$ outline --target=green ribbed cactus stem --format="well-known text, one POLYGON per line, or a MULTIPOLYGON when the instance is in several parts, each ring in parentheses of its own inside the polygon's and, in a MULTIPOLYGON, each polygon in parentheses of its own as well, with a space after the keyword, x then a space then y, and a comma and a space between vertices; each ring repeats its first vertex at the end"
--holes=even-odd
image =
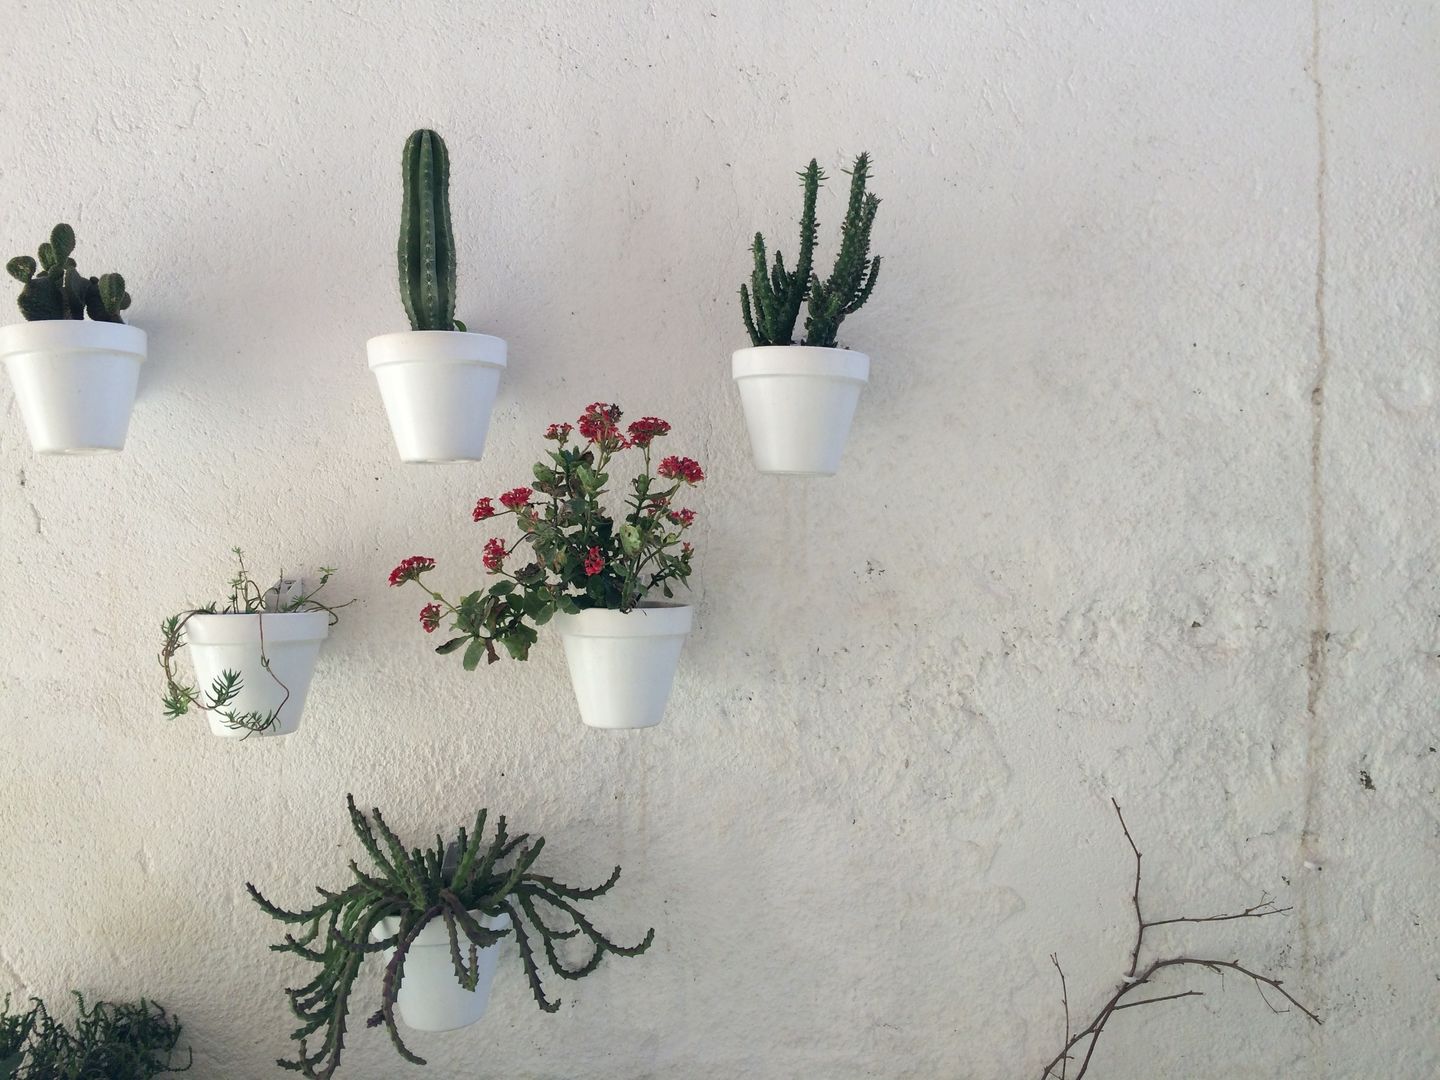
POLYGON ((402 154, 403 202, 398 251, 399 282, 402 300, 413 330, 456 330, 454 315, 456 262, 448 194, 449 172, 448 151, 442 138, 434 131, 422 128, 409 135, 402 154))

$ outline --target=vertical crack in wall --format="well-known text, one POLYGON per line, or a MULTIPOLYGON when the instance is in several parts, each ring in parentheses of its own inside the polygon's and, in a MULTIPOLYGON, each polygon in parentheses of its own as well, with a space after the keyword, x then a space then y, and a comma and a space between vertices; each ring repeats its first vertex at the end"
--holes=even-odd
POLYGON ((1315 186, 1316 227, 1317 231, 1314 300, 1315 322, 1315 373, 1310 396, 1311 420, 1309 455, 1309 542, 1308 613, 1309 641, 1306 665, 1307 680, 1305 708, 1306 743, 1303 784, 1303 820, 1300 841, 1301 870, 1298 910, 1302 969, 1309 970, 1314 962, 1314 917, 1306 901, 1314 868, 1322 866, 1317 831, 1319 773, 1324 739, 1321 706, 1326 683, 1329 610, 1326 573, 1327 547, 1324 488, 1324 465, 1327 375, 1331 364, 1326 319, 1327 223, 1327 145, 1324 86, 1321 76, 1321 0, 1312 0, 1312 35, 1309 74, 1313 84, 1317 158, 1315 186))

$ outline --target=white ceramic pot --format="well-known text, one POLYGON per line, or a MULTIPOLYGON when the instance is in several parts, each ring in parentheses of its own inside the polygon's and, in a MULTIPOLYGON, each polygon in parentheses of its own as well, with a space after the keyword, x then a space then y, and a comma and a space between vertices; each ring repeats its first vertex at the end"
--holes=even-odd
MULTIPOLYGON (((448 1031, 473 1024, 482 1018, 487 1006, 502 943, 478 950, 479 977, 474 991, 464 989, 456 975, 451 955, 448 932, 442 917, 427 923, 408 950, 396 999, 403 1022, 412 1029, 423 1031, 448 1031)), ((469 913, 487 929, 501 930, 510 928, 510 918, 505 912, 493 918, 477 910, 469 913)), ((377 942, 395 934, 400 926, 398 916, 381 920, 371 936, 377 942)), ((461 953, 468 963, 469 945, 462 932, 460 938, 461 953)), ((387 962, 395 950, 389 948, 384 953, 387 962)))
POLYGON ((821 476, 831 476, 837 471, 862 387, 868 382, 869 357, 853 350, 805 346, 766 346, 741 349, 732 354, 732 376, 737 383, 757 469, 763 473, 821 476))
POLYGON ((489 335, 454 331, 410 331, 377 336, 366 342, 370 368, 375 374, 401 460, 408 462, 427 463, 480 460, 484 449, 492 409, 502 371, 506 366, 506 341, 489 335))
POLYGON ((138 385, 140 365, 146 359, 147 341, 145 332, 128 324, 61 319, 21 323, 0 327, 0 356, 6 364, 20 411, 35 452, 43 454, 78 454, 122 450, 138 385))
MULTIPOLYGON (((329 615, 324 612, 249 614, 205 614, 191 616, 183 628, 200 692, 208 701, 214 681, 227 669, 240 673, 241 691, 227 708, 241 714, 253 712, 265 715, 279 708, 277 722, 258 734, 283 736, 297 729, 321 645, 329 632, 329 615), (269 671, 261 664, 263 631, 263 653, 269 662, 269 671)), ((249 732, 228 727, 213 711, 208 713, 212 734, 224 737, 245 737, 249 732)))
POLYGON ((575 614, 556 613, 552 622, 561 635, 576 697, 584 724, 609 729, 641 728, 657 725, 663 716, 684 643, 691 629, 693 609, 690 605, 643 605, 626 613, 605 609, 588 609, 575 614))

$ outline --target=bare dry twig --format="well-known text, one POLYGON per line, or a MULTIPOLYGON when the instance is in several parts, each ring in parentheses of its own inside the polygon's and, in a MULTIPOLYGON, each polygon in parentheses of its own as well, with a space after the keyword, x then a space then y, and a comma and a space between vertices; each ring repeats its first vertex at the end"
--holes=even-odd
POLYGON ((1066 979, 1056 954, 1050 957, 1061 979, 1066 1033, 1064 1047, 1043 1069, 1040 1080, 1067 1080, 1068 1065, 1078 1057, 1080 1066, 1072 1080, 1083 1080, 1107 1021, 1120 1010, 1203 995, 1203 991, 1188 990, 1134 999, 1127 998, 1140 987, 1147 985, 1160 973, 1171 968, 1198 967, 1223 976, 1228 969, 1249 978, 1272 1013, 1291 1011, 1277 1006, 1265 992, 1266 986, 1318 1026, 1322 1020, 1284 988, 1282 981, 1253 970, 1234 960, 1181 955, 1154 960, 1142 968, 1140 959, 1146 931, 1157 927, 1182 923, 1209 923, 1284 914, 1292 908, 1279 906, 1266 894, 1258 903, 1238 912, 1208 916, 1179 916, 1146 920, 1141 905, 1142 856, 1127 826, 1117 801, 1111 798, 1119 823, 1134 855, 1135 871, 1132 901, 1137 928, 1130 954, 1130 967, 1094 1019, 1078 1032, 1072 1031, 1066 979))

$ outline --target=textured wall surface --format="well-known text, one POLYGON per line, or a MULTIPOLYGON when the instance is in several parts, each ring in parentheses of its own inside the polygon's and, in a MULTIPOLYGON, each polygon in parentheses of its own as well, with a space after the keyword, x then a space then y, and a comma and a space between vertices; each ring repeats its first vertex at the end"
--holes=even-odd
MULTIPOLYGON (((70 5, 0 2, 0 232, 5 256, 32 249, 57 219, 76 225, 83 265, 125 272, 152 349, 125 454, 101 459, 36 459, 0 382, 0 992, 152 994, 182 1014, 202 1078, 267 1077, 290 1029, 280 989, 298 975, 241 883, 293 904, 345 874, 347 790, 420 836, 488 806, 546 837, 551 871, 583 880, 627 870, 600 915, 624 937, 656 926, 656 949, 570 986, 558 1016, 541 1016, 508 961, 480 1026, 414 1040, 430 1071, 399 1066, 381 1032, 354 1031, 345 1075, 511 1078, 1035 1077, 1062 1035, 1052 950, 1066 967, 1076 1016, 1091 1014, 1125 967, 1131 862, 1106 799, 1118 797, 1144 852, 1156 914, 1232 911, 1270 891, 1294 912, 1265 922, 1156 930, 1155 945, 1245 957, 1272 969, 1325 1016, 1273 1015, 1241 978, 1171 980, 1206 996, 1123 1013, 1096 1055, 1094 1077, 1440 1076, 1440 723, 1440 274, 1440 11, 1427 2, 989 3, 264 3, 70 5), (711 476, 698 498, 698 619, 663 727, 612 735, 579 724, 558 643, 547 637, 531 662, 472 674, 431 653, 415 622, 416 594, 384 586, 398 557, 433 554, 449 587, 479 579, 472 501, 527 479, 542 427, 598 398, 666 417, 711 476), (758 476, 751 467, 727 354, 745 342, 735 296, 756 227, 794 247, 798 169, 813 153, 834 173, 861 148, 875 155, 881 287, 841 336, 875 360, 841 475, 816 483, 758 476), (462 319, 511 343, 486 460, 472 467, 399 464, 363 352, 366 337, 405 327, 392 271, 402 139, 423 123, 450 141, 462 319), (160 716, 156 628, 163 615, 219 593, 235 543, 266 571, 336 564, 336 591, 358 597, 324 650, 301 732, 287 740, 232 742, 160 716)), ((827 258, 843 194, 837 180, 820 206, 827 258)))

